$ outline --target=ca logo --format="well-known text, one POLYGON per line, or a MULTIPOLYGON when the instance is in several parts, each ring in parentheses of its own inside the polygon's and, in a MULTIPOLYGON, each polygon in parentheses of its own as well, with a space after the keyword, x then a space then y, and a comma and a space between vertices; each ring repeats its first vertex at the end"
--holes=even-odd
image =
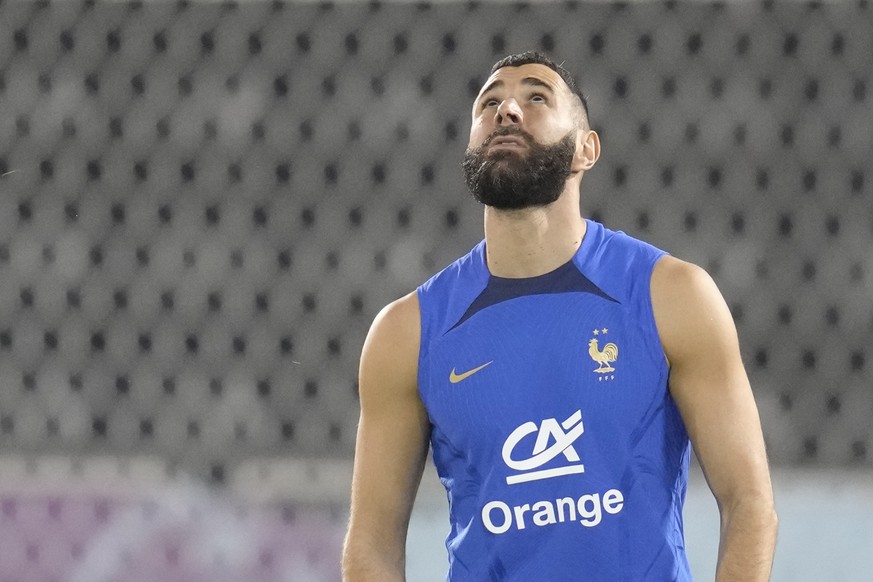
POLYGON ((539 427, 532 421, 526 422, 514 430, 505 441, 502 451, 503 460, 511 468, 520 473, 506 477, 507 484, 513 484, 584 472, 584 466, 572 444, 584 433, 580 409, 560 423, 554 418, 544 419, 539 427), (538 432, 530 457, 520 460, 513 459, 511 455, 523 439, 534 432, 538 432), (541 470, 534 470, 549 462, 562 453, 569 464, 567 466, 541 470))

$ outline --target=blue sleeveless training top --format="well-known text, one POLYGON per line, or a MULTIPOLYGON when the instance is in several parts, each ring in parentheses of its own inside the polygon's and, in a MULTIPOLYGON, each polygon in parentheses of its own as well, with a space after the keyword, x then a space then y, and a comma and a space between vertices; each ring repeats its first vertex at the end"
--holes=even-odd
POLYGON ((685 553, 682 516, 690 449, 686 430, 667 388, 668 368, 653 317, 650 295, 651 272, 664 251, 588 220, 585 238, 572 260, 549 274, 527 279, 508 279, 491 276, 486 266, 484 241, 418 288, 422 326, 418 379, 420 394, 432 425, 431 441, 436 469, 448 493, 451 529, 446 543, 449 557, 448 581, 662 581, 691 579, 685 553))

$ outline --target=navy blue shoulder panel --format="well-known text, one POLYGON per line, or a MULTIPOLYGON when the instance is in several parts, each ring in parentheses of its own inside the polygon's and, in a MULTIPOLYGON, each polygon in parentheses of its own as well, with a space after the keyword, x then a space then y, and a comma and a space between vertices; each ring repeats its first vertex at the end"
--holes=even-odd
POLYGON ((515 279, 498 277, 491 275, 485 288, 469 307, 460 319, 446 333, 456 328, 480 311, 490 306, 524 296, 532 295, 555 294, 573 292, 590 293, 610 301, 618 303, 616 299, 609 296, 578 270, 576 264, 572 260, 553 271, 536 277, 515 279))

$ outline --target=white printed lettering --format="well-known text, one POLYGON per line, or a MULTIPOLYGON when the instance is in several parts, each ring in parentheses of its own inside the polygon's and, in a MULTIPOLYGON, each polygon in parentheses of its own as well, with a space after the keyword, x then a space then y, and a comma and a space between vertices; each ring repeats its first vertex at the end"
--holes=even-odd
POLYGON ((525 528, 524 515, 525 512, 530 511, 530 504, 526 504, 522 506, 518 506, 514 507, 514 511, 517 525, 517 528, 521 530, 525 528))
POLYGON ((575 499, 568 497, 558 498, 554 500, 545 500, 513 506, 498 500, 488 502, 483 508, 481 514, 482 521, 487 531, 498 535, 506 533, 511 529, 520 530, 526 529, 525 514, 530 512, 533 524, 539 527, 578 521, 582 526, 588 528, 597 526, 603 521, 603 511, 610 515, 615 515, 621 512, 624 506, 624 495, 617 489, 611 489, 602 494, 598 493, 584 494, 575 499))
POLYGON ((594 494, 584 495, 579 498, 577 506, 580 517, 580 523, 586 527, 592 527, 598 525, 602 518, 600 499, 599 494, 594 494), (587 507, 590 501, 590 509, 587 507))
POLYGON ((536 512, 533 516, 533 521, 535 525, 540 526, 550 525, 556 523, 554 507, 551 502, 541 501, 533 504, 532 510, 536 512))
POLYGON ((558 508, 558 518, 560 522, 565 522, 564 511, 565 507, 569 514, 566 520, 569 521, 576 521, 576 501, 570 497, 567 497, 556 500, 558 508))
POLYGON ((612 489, 603 494, 603 507, 606 512, 612 514, 616 514, 622 510, 624 502, 623 494, 618 489, 612 489))
POLYGON ((484 506, 482 512, 482 518, 487 530, 495 534, 502 534, 508 531, 512 525, 512 514, 508 505, 500 501, 491 501, 484 506), (491 518, 492 509, 499 509, 503 514, 503 524, 499 527, 494 524, 491 518))

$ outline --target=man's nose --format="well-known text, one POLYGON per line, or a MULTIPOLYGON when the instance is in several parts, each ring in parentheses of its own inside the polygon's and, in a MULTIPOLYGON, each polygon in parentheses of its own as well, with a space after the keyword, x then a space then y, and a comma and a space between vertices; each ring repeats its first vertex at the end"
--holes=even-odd
POLYGON ((496 121, 498 125, 516 125, 522 123, 523 119, 522 110, 515 99, 505 99, 498 105, 496 116, 496 121))

